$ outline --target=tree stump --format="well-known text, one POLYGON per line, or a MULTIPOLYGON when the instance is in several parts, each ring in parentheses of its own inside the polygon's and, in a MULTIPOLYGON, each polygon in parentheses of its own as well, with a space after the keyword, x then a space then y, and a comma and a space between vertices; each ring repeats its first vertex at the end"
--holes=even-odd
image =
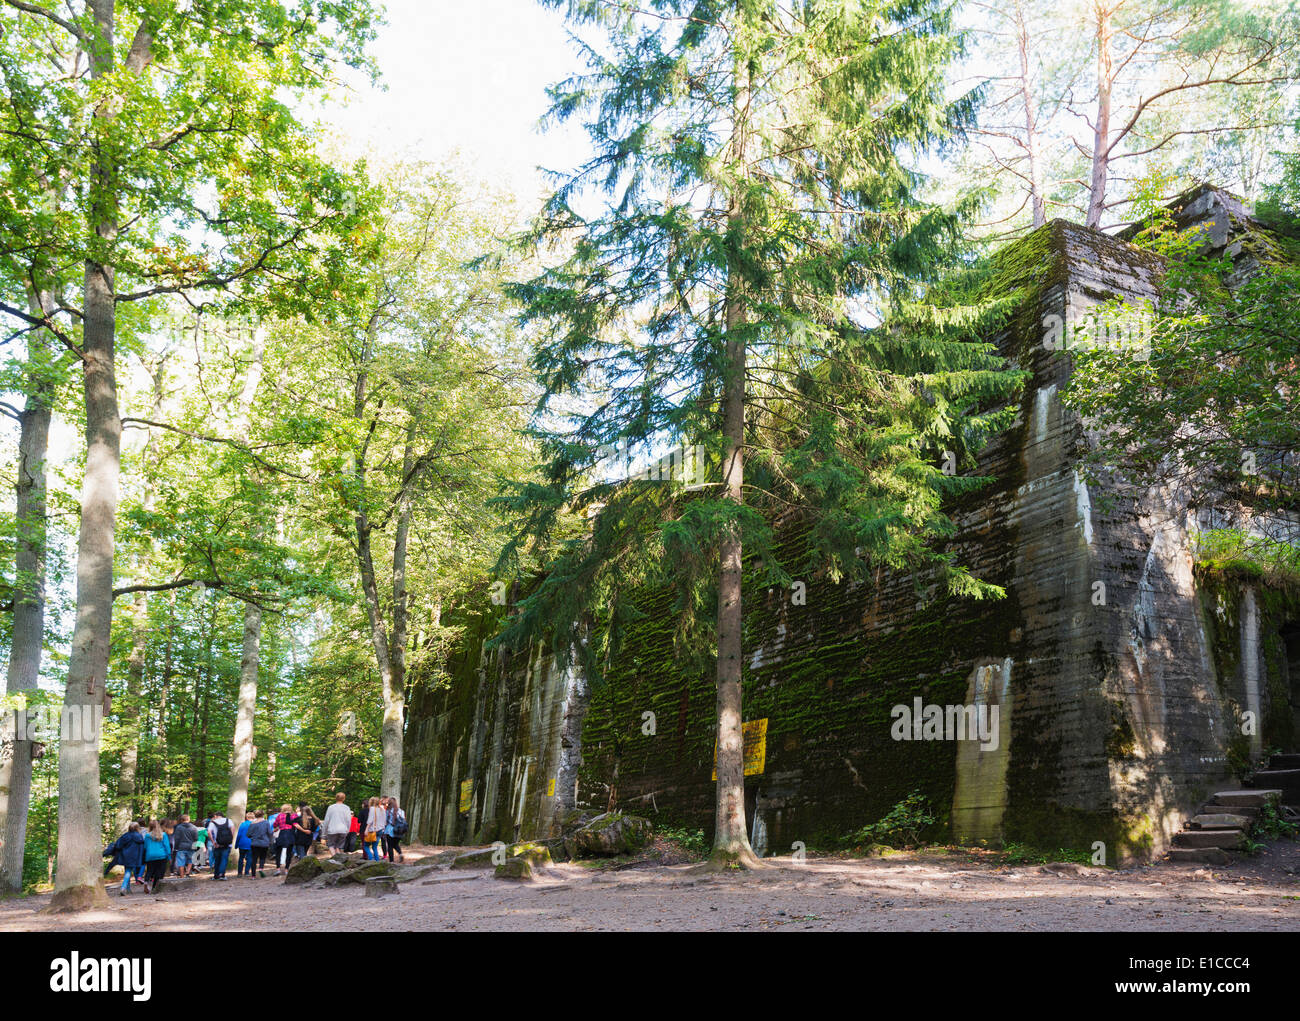
POLYGON ((377 876, 366 880, 364 886, 364 896, 369 897, 377 897, 389 894, 399 893, 396 879, 390 876, 377 876))

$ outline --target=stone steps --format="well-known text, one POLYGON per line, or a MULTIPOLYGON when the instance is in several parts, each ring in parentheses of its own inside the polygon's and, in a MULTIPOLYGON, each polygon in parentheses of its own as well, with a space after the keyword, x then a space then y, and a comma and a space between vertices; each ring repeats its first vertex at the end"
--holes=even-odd
POLYGON ((1242 849, 1264 805, 1282 799, 1284 790, 1280 785, 1257 788, 1221 791, 1214 794, 1173 838, 1168 856, 1170 861, 1220 865, 1229 865, 1233 859, 1228 852, 1242 849))
POLYGON ((1199 814, 1187 823, 1185 828, 1191 830, 1237 830, 1246 831, 1251 827, 1254 817, 1242 814, 1216 813, 1199 814))
POLYGON ((1280 798, 1283 803, 1293 805, 1300 805, 1300 768, 1282 769, 1271 768, 1255 773, 1249 781, 1250 785, 1262 789, 1272 789, 1280 792, 1280 798))
POLYGON ((1269 766, 1270 770, 1285 770, 1300 769, 1300 753, 1281 753, 1271 756, 1269 766))
POLYGON ((1184 848, 1206 848, 1210 847, 1231 850, 1240 848, 1244 842, 1245 831, 1241 829, 1205 829, 1197 830, 1185 829, 1174 835, 1173 846, 1184 848))
POLYGON ((1219 848, 1194 848, 1172 847, 1168 853, 1169 861, 1225 866, 1231 864, 1232 859, 1228 852, 1219 848))
POLYGON ((1265 805, 1271 798, 1279 797, 1282 793, 1281 789, 1271 788, 1254 789, 1217 792, 1207 804, 1209 806, 1231 806, 1235 812, 1236 808, 1246 807, 1258 809, 1265 805))

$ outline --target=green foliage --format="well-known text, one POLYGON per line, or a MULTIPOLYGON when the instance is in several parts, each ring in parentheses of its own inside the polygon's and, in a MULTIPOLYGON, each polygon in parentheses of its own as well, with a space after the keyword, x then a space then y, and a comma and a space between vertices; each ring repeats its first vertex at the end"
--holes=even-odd
POLYGON ((1286 818, 1276 802, 1270 801, 1261 807, 1259 815, 1256 819, 1252 835, 1267 840, 1293 839, 1300 835, 1300 825, 1286 818))
POLYGON ((919 791, 915 791, 899 802, 883 817, 875 822, 866 825, 844 839, 845 846, 859 848, 876 844, 883 844, 897 848, 922 845, 924 831, 935 824, 937 820, 928 798, 919 791))
POLYGON ((711 849, 711 845, 702 829, 670 828, 659 828, 656 835, 661 838, 676 845, 693 858, 701 860, 706 857, 711 849))
POLYGON ((514 647, 546 637, 560 660, 576 654, 596 682, 645 608, 634 593, 671 589, 680 657, 702 660, 712 656, 719 544, 738 533, 750 568, 775 585, 809 572, 859 579, 884 566, 933 574, 953 593, 998 596, 939 547, 953 529, 944 501, 975 489, 981 480, 943 472, 944 452, 952 450, 964 464, 1005 416, 1003 404, 1018 382, 988 345, 972 337, 973 309, 928 307, 919 296, 954 257, 961 211, 926 207, 912 158, 957 137, 970 120, 974 96, 945 100, 942 69, 958 48, 948 5, 928 1, 901 11, 886 2, 805 4, 797 18, 782 5, 664 2, 646 19, 633 3, 570 3, 571 20, 604 32, 587 52, 590 71, 552 88, 553 118, 583 117, 596 152, 549 200, 525 243, 563 257, 530 280, 508 287, 540 336, 532 364, 542 389, 531 428, 543 462, 540 478, 516 484, 501 503, 517 521, 497 571, 522 578, 525 554, 541 555, 546 574, 527 586, 500 640, 514 647), (744 491, 738 503, 721 483, 728 399, 745 405, 744 491), (689 487, 634 476, 675 444, 699 450, 703 477, 689 487), (809 529, 804 560, 785 561, 774 546, 773 520, 799 517, 809 529), (743 396, 725 396, 741 349, 745 360, 743 396))
POLYGON ((1087 865, 1092 864, 1092 856, 1090 852, 1081 850, 1061 848, 1054 852, 1050 852, 1018 842, 1007 842, 1001 852, 1001 859, 1008 865, 1044 864, 1052 862, 1070 862, 1087 865))
MULTIPOLYGON (((1300 357, 1300 332, 1295 329, 1291 306, 1300 283, 1300 267, 1277 238, 1254 231, 1245 238, 1259 266, 1244 279, 1237 279, 1230 259, 1208 257, 1198 230, 1173 231, 1166 216, 1153 221, 1138 239, 1164 256, 1166 268, 1147 357, 1126 347, 1100 346, 1079 352, 1064 400, 1096 429, 1097 445, 1087 456, 1091 474, 1118 473, 1111 481, 1137 488, 1160 484, 1180 486, 1199 504, 1217 497, 1234 498, 1258 513, 1294 507, 1298 492, 1294 452, 1300 448, 1300 414, 1296 370, 1300 357)), ((1258 564, 1260 570, 1289 571, 1293 555, 1277 548, 1245 550, 1243 540, 1223 532, 1204 536, 1206 559, 1258 564)))

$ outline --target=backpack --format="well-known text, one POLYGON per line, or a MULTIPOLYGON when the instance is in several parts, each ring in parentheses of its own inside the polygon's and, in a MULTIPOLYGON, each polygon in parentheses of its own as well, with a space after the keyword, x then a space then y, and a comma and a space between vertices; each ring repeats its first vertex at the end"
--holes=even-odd
POLYGON ((390 823, 393 837, 398 838, 405 836, 408 831, 408 826, 404 812, 398 808, 396 816, 390 823))
POLYGON ((216 835, 216 845, 219 847, 229 847, 233 841, 233 835, 228 819, 224 822, 217 824, 216 835))

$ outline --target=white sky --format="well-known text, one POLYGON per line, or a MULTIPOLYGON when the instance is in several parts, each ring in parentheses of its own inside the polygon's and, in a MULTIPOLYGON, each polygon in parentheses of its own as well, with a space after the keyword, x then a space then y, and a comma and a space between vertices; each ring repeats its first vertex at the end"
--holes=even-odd
POLYGON ((356 147, 413 159, 443 159, 459 149, 462 159, 487 183, 508 188, 523 200, 543 193, 543 177, 534 170, 539 164, 553 170, 571 170, 587 153, 585 134, 575 121, 540 133, 537 123, 548 107, 545 87, 584 69, 564 29, 562 11, 544 9, 534 0, 388 0, 387 23, 371 48, 383 75, 380 89, 363 86, 345 108, 327 110, 323 117, 356 147))

